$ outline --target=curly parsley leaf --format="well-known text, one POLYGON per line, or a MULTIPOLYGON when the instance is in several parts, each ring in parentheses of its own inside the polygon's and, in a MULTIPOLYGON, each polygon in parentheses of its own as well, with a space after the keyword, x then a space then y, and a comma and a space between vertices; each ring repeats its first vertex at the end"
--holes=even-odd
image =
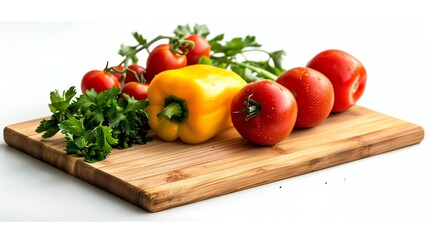
POLYGON ((51 118, 48 120, 45 119, 40 122, 36 130, 36 132, 40 133, 45 132, 41 137, 48 138, 53 136, 60 130, 58 124, 66 120, 76 112, 76 108, 70 107, 72 99, 77 94, 75 87, 71 86, 68 90, 61 93, 57 90, 50 92, 50 98, 51 102, 48 106, 52 114, 51 118))
POLYGON ((44 132, 42 137, 46 138, 51 137, 59 131, 65 135, 66 143, 66 152, 70 154, 76 154, 83 157, 86 162, 96 162, 105 159, 111 152, 113 148, 130 148, 134 143, 141 144, 146 143, 152 139, 148 135, 149 126, 148 121, 148 115, 144 108, 149 105, 147 100, 139 101, 125 94, 121 94, 120 89, 114 88, 98 93, 92 89, 87 91, 85 95, 81 95, 72 102, 75 92, 74 88, 70 88, 68 91, 61 94, 57 91, 51 92, 51 100, 50 109, 54 112, 50 120, 42 120, 36 130, 39 133, 44 132))
POLYGON ((80 136, 85 130, 84 124, 84 120, 82 119, 77 119, 74 117, 72 117, 58 124, 58 126, 63 134, 67 134, 68 133, 73 135, 80 136))

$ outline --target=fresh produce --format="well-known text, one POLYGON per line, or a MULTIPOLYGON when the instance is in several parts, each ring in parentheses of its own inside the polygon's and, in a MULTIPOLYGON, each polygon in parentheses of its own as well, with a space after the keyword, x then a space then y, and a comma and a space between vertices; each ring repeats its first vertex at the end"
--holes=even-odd
POLYGON ((149 115, 149 125, 158 137, 166 141, 173 141, 179 138, 184 142, 193 144, 203 142, 213 137, 226 128, 231 125, 230 110, 231 100, 236 93, 247 84, 246 82, 236 74, 227 70, 208 65, 198 64, 159 73, 152 81, 149 86, 148 93, 148 98, 150 105, 145 109, 149 115))
POLYGON ((366 82, 366 71, 362 64, 351 55, 339 50, 329 50, 322 52, 309 61, 306 67, 296 67, 287 71, 281 66, 285 50, 269 51, 262 49, 255 36, 235 37, 227 41, 222 33, 208 40, 209 31, 206 25, 196 25, 192 28, 188 25, 179 25, 173 32, 173 36, 160 35, 149 41, 140 34, 134 31, 133 36, 137 43, 133 45, 122 44, 118 52, 124 58, 120 63, 111 67, 107 66, 102 70, 93 70, 86 73, 81 80, 82 95, 73 100, 76 94, 74 87, 62 93, 55 91, 51 92, 51 101, 49 105, 52 115, 50 119, 42 120, 36 130, 45 138, 51 137, 59 131, 65 135, 67 153, 73 153, 84 157, 86 162, 94 162, 106 158, 113 148, 129 148, 135 143, 142 144, 152 139, 148 135, 149 130, 165 141, 173 141, 180 139, 184 142, 194 144, 203 142, 213 137, 232 124, 241 136, 246 140, 257 145, 267 146, 276 144, 288 136, 294 128, 307 128, 319 125, 333 112, 341 112, 353 106, 363 93, 366 82), (139 56, 142 52, 147 54, 145 67, 139 64, 139 56), (250 58, 259 54, 257 60, 250 58))
POLYGON ((330 114, 334 103, 334 90, 332 84, 326 76, 319 72, 313 69, 305 67, 296 67, 285 72, 278 77, 277 82, 284 86, 292 92, 297 102, 298 110, 298 114, 295 127, 300 128, 308 128, 316 126, 322 123, 330 114))
POLYGON ((161 44, 154 48, 149 55, 147 59, 146 72, 145 78, 149 83, 153 79, 155 75, 159 73, 167 70, 181 68, 187 65, 187 60, 186 55, 175 53, 169 44, 161 44))
POLYGON ((144 76, 146 72, 146 69, 139 65, 135 64, 132 64, 128 66, 128 70, 126 73, 124 81, 124 84, 126 84, 130 82, 144 82, 144 76))
POLYGON ((145 80, 144 76, 146 72, 146 69, 139 65, 135 64, 127 65, 127 69, 126 70, 124 66, 117 66, 109 68, 108 69, 109 72, 117 78, 119 82, 123 85, 130 82, 145 82, 145 80))
POLYGON ((120 88, 120 84, 117 78, 109 72, 100 70, 91 70, 84 75, 81 82, 81 91, 85 94, 87 90, 93 89, 97 92, 101 92, 109 89, 113 87, 120 88))
POLYGON ((194 48, 188 50, 188 52, 186 55, 187 61, 187 65, 191 65, 200 63, 200 58, 203 57, 210 58, 211 47, 210 46, 209 42, 203 37, 197 34, 193 34, 189 36, 185 39, 188 40, 193 41, 195 44, 194 48))
POLYGON ((146 72, 145 77, 147 82, 150 82, 157 73, 170 69, 174 69, 193 64, 199 63, 211 65, 230 70, 236 73, 248 82, 254 81, 260 79, 270 79, 275 80, 284 70, 282 67, 282 59, 286 51, 280 50, 270 52, 262 49, 255 36, 237 37, 233 38, 229 41, 225 41, 224 34, 220 34, 208 41, 209 30, 206 25, 200 25, 196 24, 192 29, 187 25, 179 25, 174 31, 175 36, 165 36, 161 35, 149 41, 137 32, 132 33, 138 45, 126 45, 122 44, 118 54, 126 58, 118 65, 127 67, 129 61, 135 64, 138 62, 138 53, 146 49, 149 55, 146 62, 146 72), (268 57, 264 60, 253 60, 248 56, 253 53, 260 53, 268 57), (155 43, 166 38, 169 43, 159 44, 151 51, 148 49, 155 43))
POLYGON ((288 136, 291 132, 296 122, 298 110, 296 101, 292 93, 286 88, 277 82, 270 80, 258 80, 247 85, 236 94, 232 100, 231 105, 231 116, 233 125, 235 128, 244 139, 252 143, 265 146, 269 145, 273 145, 279 142, 288 136))
POLYGON ((125 67, 123 66, 116 66, 109 68, 109 72, 113 74, 112 75, 116 77, 120 83, 124 82, 122 81, 123 79, 122 75, 125 74, 126 70, 125 72, 125 67))
POLYGON ((98 93, 93 89, 87 91, 74 100, 76 93, 75 87, 70 87, 68 90, 61 93, 57 90, 51 92, 50 96, 51 102, 49 105, 52 114, 51 118, 42 120, 36 130, 39 133, 44 133, 41 137, 46 138, 52 137, 59 131, 65 135, 66 141, 66 152, 72 154, 83 156, 85 161, 90 162, 96 162, 105 159, 114 147, 122 149, 131 147, 133 143, 142 144, 152 139, 146 134, 149 129, 148 120, 148 116, 144 109, 148 105, 148 101, 138 101, 131 97, 125 94, 120 95, 120 88, 114 88, 98 93))
POLYGON ((134 82, 129 82, 124 85, 121 90, 121 92, 133 97, 137 100, 146 100, 147 98, 147 93, 149 85, 149 84, 137 82, 133 81, 134 82))
POLYGON ((367 73, 365 68, 362 63, 358 61, 355 57, 343 51, 334 49, 330 49, 321 52, 315 56, 307 63, 307 67, 313 68, 326 76, 332 83, 334 88, 335 98, 332 112, 342 112, 355 105, 362 95, 365 89, 367 78, 367 73))
POLYGON ((193 42, 193 49, 188 45, 186 49, 187 53, 186 54, 187 61, 187 65, 191 65, 200 63, 204 61, 204 59, 200 60, 202 58, 209 59, 211 52, 211 47, 209 43, 206 38, 209 34, 209 31, 206 25, 200 25, 196 24, 192 30, 189 25, 180 25, 176 28, 174 32, 176 36, 180 37, 184 37, 185 39, 193 42))

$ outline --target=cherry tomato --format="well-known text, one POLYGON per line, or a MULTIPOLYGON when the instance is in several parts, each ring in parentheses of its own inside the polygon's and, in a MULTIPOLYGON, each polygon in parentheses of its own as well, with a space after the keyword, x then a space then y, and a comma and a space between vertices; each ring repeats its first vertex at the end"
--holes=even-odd
POLYGON ((149 55, 147 59, 146 72, 145 78, 148 83, 152 80, 155 75, 166 70, 175 69, 183 67, 187 65, 186 55, 181 55, 177 53, 173 52, 169 44, 161 44, 154 48, 149 55))
POLYGON ((86 90, 92 89, 92 88, 97 92, 101 92, 109 89, 113 87, 115 87, 120 88, 120 84, 117 78, 110 73, 106 72, 107 71, 95 70, 91 70, 84 75, 81 82, 81 87, 82 93, 86 94, 86 90))
POLYGON ((202 56, 210 57, 211 47, 208 41, 203 37, 197 34, 192 34, 186 38, 186 40, 190 40, 194 42, 194 48, 189 50, 189 51, 186 55, 188 65, 198 64, 199 60, 202 56))
POLYGON ((319 72, 313 69, 305 67, 296 67, 285 72, 278 77, 277 82, 284 86, 292 92, 296 99, 298 108, 298 114, 295 127, 300 128, 307 128, 316 126, 322 123, 329 115, 332 109, 334 102, 334 90, 332 84, 326 76, 319 72))
POLYGON ((149 84, 146 84, 133 81, 135 82, 130 82, 125 84, 122 88, 122 93, 125 93, 129 95, 129 96, 133 96, 136 100, 146 100, 147 98, 147 92, 149 84))
MULTIPOLYGON (((129 82, 142 82, 142 81, 146 72, 146 69, 139 65, 135 64, 128 65, 128 67, 129 70, 127 71, 125 75, 124 84, 128 83, 129 82), (137 79, 134 74, 132 71, 134 70, 137 76, 139 78, 137 79), (130 70, 133 70, 131 71, 129 71, 130 70)), ((117 66, 115 67, 114 67, 118 72, 111 73, 119 80, 117 81, 121 81, 121 76, 122 76, 120 72, 122 72, 125 70, 124 66, 117 66)))
POLYGON ((113 76, 114 76, 118 79, 119 83, 121 80, 121 76, 122 76, 120 72, 123 72, 125 68, 122 66, 115 66, 114 68, 119 72, 111 72, 113 76))
POLYGON ((274 81, 268 80, 260 80, 248 84, 237 93, 232 100, 231 105, 231 116, 232 122, 235 128, 243 138, 249 142, 259 145, 267 146, 276 144, 288 136, 291 132, 295 124, 297 117, 297 103, 293 95, 288 89, 274 81))
POLYGON ((134 72, 128 71, 126 72, 126 76, 124 82, 125 84, 131 82, 142 82, 142 77, 143 75, 143 78, 146 73, 146 69, 139 65, 135 64, 132 64, 128 66, 128 70, 129 69, 133 71, 137 74, 138 80, 133 73, 134 72))
POLYGON ((332 49, 330 50, 326 50, 316 55, 308 62, 307 66, 320 72, 326 76, 332 83, 334 88, 335 98, 332 112, 342 112, 355 105, 363 93, 366 85, 367 77, 367 73, 365 67, 353 56, 341 50, 332 49))

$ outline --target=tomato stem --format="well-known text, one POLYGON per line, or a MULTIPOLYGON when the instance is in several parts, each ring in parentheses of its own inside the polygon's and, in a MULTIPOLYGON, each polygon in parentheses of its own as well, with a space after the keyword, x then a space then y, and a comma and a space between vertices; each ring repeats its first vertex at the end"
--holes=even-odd
POLYGON ((104 69, 104 71, 108 71, 108 67, 109 63, 107 60, 106 65, 104 69))
POLYGON ((188 45, 190 49, 193 49, 195 47, 195 43, 193 41, 179 38, 175 37, 174 37, 170 39, 170 44, 171 48, 173 51, 174 52, 181 55, 185 55, 189 52, 188 45))
POLYGON ((353 85, 352 93, 355 93, 357 90, 359 86, 358 77, 355 81, 355 83, 353 85))
MULTIPOLYGON (((156 42, 163 39, 169 39, 171 42, 172 37, 160 35, 150 41, 143 45, 142 44, 139 48, 135 47, 137 48, 131 53, 127 55, 126 55, 124 60, 120 62, 119 66, 121 65, 125 65, 125 69, 126 68, 128 64, 128 60, 129 60, 139 52, 142 50, 147 49, 149 52, 149 47, 156 42)), ((138 44, 137 46, 139 46, 138 44)))
POLYGON ((247 106, 246 107, 238 111, 232 112, 238 114, 244 113, 248 113, 245 118, 245 121, 247 121, 256 116, 259 115, 261 108, 259 102, 256 101, 250 98, 254 95, 252 94, 251 93, 248 97, 248 99, 243 103, 247 106))

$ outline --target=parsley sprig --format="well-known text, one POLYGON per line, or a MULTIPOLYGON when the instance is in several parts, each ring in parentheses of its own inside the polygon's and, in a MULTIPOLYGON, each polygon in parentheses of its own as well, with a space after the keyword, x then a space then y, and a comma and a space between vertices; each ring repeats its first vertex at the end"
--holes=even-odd
POLYGON ((59 131, 65 135, 66 143, 66 152, 70 154, 76 154, 83 157, 86 162, 96 162, 105 159, 111 152, 113 148, 125 149, 131 147, 133 143, 143 144, 151 139, 147 133, 150 128, 148 124, 148 115, 144 109, 148 105, 148 101, 138 101, 126 94, 122 94, 118 88, 112 88, 97 94, 93 88, 75 99, 76 91, 75 87, 70 87, 68 90, 61 93, 57 90, 50 93, 51 103, 48 105, 52 113, 51 118, 42 120, 36 130, 39 134, 43 132, 42 138, 48 138, 53 136, 59 131))
POLYGON ((262 45, 257 42, 255 36, 235 37, 228 41, 224 41, 224 34, 219 34, 209 41, 212 53, 210 59, 211 65, 229 69, 235 72, 248 82, 251 82, 260 79, 267 79, 276 80, 278 75, 284 72, 285 70, 282 65, 283 56, 286 54, 284 50, 279 50, 271 52, 261 49, 262 45), (264 60, 252 60, 247 55, 252 52, 259 52, 264 54, 268 57, 264 60))

